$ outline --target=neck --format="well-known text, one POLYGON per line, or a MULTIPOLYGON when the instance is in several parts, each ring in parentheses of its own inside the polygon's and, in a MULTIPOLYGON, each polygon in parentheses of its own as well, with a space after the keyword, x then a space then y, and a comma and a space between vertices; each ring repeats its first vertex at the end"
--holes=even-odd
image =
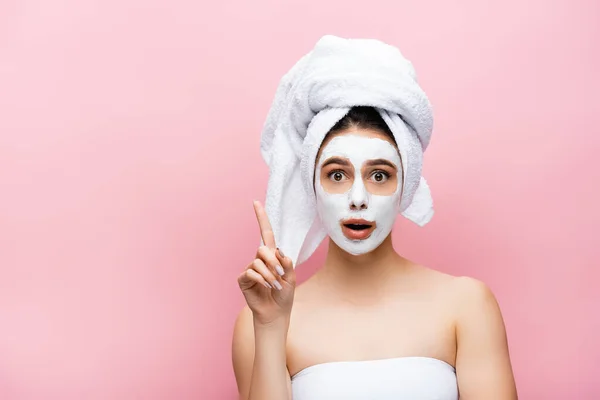
POLYGON ((390 282, 392 277, 406 270, 408 262, 394 251, 390 234, 381 245, 369 253, 355 256, 346 252, 330 240, 327 256, 323 267, 318 273, 319 279, 329 287, 332 292, 350 293, 354 296, 361 295, 369 296, 375 293, 380 293, 386 283, 390 282))

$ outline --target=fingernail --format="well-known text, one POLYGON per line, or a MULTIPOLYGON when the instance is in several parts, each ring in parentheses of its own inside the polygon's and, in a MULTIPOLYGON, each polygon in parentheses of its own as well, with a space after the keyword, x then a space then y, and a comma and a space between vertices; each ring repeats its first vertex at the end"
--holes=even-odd
POLYGON ((264 283, 267 288, 272 289, 274 288, 267 282, 266 282, 264 283))
POLYGON ((273 284, 277 289, 281 291, 283 287, 282 286, 278 281, 274 281, 273 284))
POLYGON ((283 276, 285 272, 284 272, 283 268, 279 265, 278 264, 275 268, 276 272, 281 276, 283 276))
POLYGON ((284 258, 285 258, 285 256, 281 249, 279 248, 276 249, 279 251, 281 257, 284 258))

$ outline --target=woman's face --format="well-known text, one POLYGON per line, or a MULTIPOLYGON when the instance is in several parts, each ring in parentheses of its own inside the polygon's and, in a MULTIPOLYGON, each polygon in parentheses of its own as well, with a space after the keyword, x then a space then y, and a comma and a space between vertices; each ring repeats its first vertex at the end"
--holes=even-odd
POLYGON ((371 129, 351 128, 330 136, 324 142, 318 155, 315 176, 315 188, 318 214, 332 240, 341 248, 350 254, 357 255, 367 253, 377 248, 390 233, 399 210, 402 187, 402 168, 399 153, 393 141, 384 133, 371 129))

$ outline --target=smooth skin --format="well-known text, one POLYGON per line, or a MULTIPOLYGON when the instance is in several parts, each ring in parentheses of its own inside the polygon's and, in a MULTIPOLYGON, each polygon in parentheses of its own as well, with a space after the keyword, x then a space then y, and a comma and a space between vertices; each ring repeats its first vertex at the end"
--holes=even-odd
POLYGON ((258 201, 253 203, 264 246, 259 247, 255 258, 238 278, 238 283, 248 305, 239 315, 235 327, 233 341, 233 364, 241 399, 250 400, 291 399, 291 380, 286 364, 286 344, 296 283, 295 274, 291 260, 283 255, 276 247, 273 232, 264 208, 258 201))
MULTIPOLYGON (((254 202, 254 208, 265 246, 259 248, 255 258, 237 279, 247 304, 236 320, 233 338, 233 365, 241 400, 273 400, 292 399, 291 376, 310 366, 335 361, 355 361, 415 356, 436 358, 456 367, 460 400, 515 400, 517 396, 503 319, 497 302, 491 290, 480 281, 466 277, 454 277, 414 263, 397 254, 392 245, 391 235, 374 251, 358 256, 348 254, 331 241, 324 266, 298 288, 292 262, 277 250, 271 227, 263 207, 259 202, 254 202), (283 277, 278 274, 278 266, 283 268, 283 277), (280 291, 275 283, 282 285, 280 291)), ((351 133, 390 140, 383 134, 372 130, 356 128, 351 133)))

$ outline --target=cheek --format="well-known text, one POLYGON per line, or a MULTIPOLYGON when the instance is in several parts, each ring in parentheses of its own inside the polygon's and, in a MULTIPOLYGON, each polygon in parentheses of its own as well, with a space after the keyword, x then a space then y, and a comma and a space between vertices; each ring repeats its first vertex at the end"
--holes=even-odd
POLYGON ((321 189, 317 195, 317 205, 322 216, 325 217, 329 216, 338 218, 337 217, 340 213, 344 213, 347 207, 348 202, 346 194, 328 193, 321 189))
MULTIPOLYGON (((389 219, 394 217, 400 210, 401 189, 401 185, 399 182, 395 182, 388 187, 380 187, 380 193, 376 194, 374 193, 371 197, 370 208, 379 215, 377 218, 389 219)), ((388 185, 380 185, 384 186, 388 185)))
POLYGON ((330 194, 341 194, 347 192, 351 188, 352 184, 351 180, 346 178, 343 182, 336 182, 330 179, 327 174, 323 174, 320 178, 320 184, 323 191, 330 194))
POLYGON ((399 209, 399 198, 395 194, 390 196, 373 196, 371 201, 372 209, 375 213, 374 217, 378 222, 378 224, 384 223, 380 227, 385 230, 387 225, 387 221, 394 221, 395 217, 398 213, 399 209))
POLYGON ((391 177, 384 183, 377 183, 372 181, 368 181, 366 185, 367 189, 371 194, 379 196, 393 196, 397 192, 398 186, 398 181, 396 177, 391 177))

